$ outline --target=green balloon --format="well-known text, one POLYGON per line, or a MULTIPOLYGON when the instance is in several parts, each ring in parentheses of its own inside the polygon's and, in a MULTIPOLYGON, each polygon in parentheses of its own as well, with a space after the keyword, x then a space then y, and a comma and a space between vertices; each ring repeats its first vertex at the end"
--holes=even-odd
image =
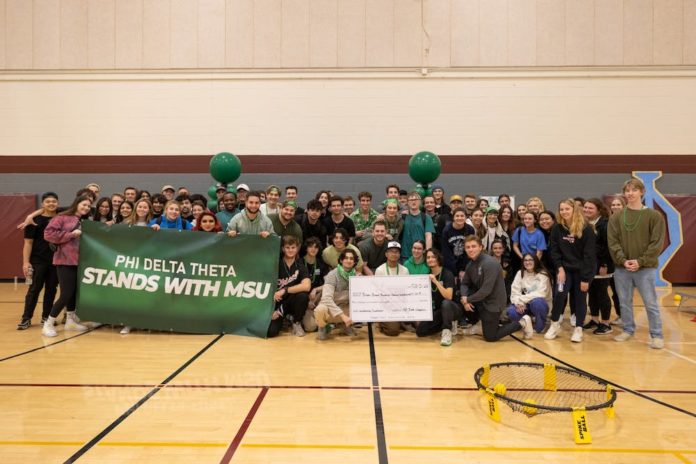
POLYGON ((409 172, 409 176, 416 182, 420 184, 429 184, 435 181, 441 173, 441 162, 437 155, 431 152, 425 151, 417 153, 411 157, 408 164, 409 172))
POLYGON ((226 152, 221 152, 211 158, 210 165, 210 173, 218 182, 225 183, 231 183, 238 179, 241 174, 241 162, 236 155, 226 152))
POLYGON ((429 184, 425 186, 421 184, 417 184, 414 190, 423 198, 426 196, 432 195, 432 190, 430 184, 429 184))
POLYGON ((216 191, 217 193, 217 187, 216 185, 212 185, 208 190, 208 194, 209 198, 216 200, 217 198, 216 191))
POLYGON ((212 211, 216 211, 218 206, 218 202, 216 199, 212 199, 208 201, 207 205, 208 209, 212 211))

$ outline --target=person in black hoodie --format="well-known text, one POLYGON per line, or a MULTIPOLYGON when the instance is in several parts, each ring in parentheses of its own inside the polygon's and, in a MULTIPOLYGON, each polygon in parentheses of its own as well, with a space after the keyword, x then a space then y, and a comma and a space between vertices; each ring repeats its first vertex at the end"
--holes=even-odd
POLYGON ((553 268, 556 272, 557 291, 554 296, 552 314, 552 322, 544 338, 549 340, 556 338, 560 330, 560 323, 559 319, 565 307, 568 295, 575 301, 576 321, 571 340, 578 343, 582 341, 584 320, 587 310, 586 296, 596 268, 596 245, 595 234, 591 226, 586 223, 579 208, 571 198, 560 201, 558 222, 551 230, 549 247, 553 268))
POLYGON ((463 277, 464 270, 469 260, 464 248, 464 242, 467 236, 475 234, 473 227, 466 223, 466 211, 460 207, 453 210, 453 221, 447 224, 442 233, 441 240, 442 252, 444 259, 444 267, 461 280, 463 277))
POLYGON ((608 286, 614 271, 614 264, 609 252, 607 236, 608 218, 609 213, 605 205, 597 198, 591 198, 585 201, 583 208, 583 213, 589 224, 593 226, 596 234, 596 255, 597 259, 595 275, 589 289, 589 305, 591 320, 582 327, 586 329, 594 329, 593 333, 599 335, 608 334, 613 331, 610 324, 610 316, 612 303, 608 293, 608 286), (599 318, 601 312, 601 321, 599 318))

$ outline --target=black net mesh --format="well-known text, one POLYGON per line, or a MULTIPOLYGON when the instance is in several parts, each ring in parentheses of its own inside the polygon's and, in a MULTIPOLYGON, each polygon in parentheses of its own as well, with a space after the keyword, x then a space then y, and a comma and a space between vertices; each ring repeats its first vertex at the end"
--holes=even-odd
POLYGON ((478 387, 485 389, 510 406, 514 411, 521 412, 530 416, 543 413, 571 411, 575 408, 583 407, 587 410, 596 410, 612 406, 616 398, 614 389, 607 390, 607 383, 600 379, 579 371, 549 364, 533 363, 497 363, 479 368, 474 376, 478 387))

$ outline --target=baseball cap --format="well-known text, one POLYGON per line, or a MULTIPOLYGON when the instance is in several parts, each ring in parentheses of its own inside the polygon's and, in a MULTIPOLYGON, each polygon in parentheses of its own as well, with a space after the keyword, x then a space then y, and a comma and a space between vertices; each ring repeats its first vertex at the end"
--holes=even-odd
POLYGON ((390 241, 387 246, 387 250, 395 248, 401 250, 401 246, 399 242, 395 241, 390 241))
POLYGON ((444 189, 442 185, 436 184, 434 185, 433 185, 431 190, 433 191, 438 190, 442 190, 444 193, 444 189))
POLYGON ((489 214, 496 214, 496 215, 500 212, 494 207, 490 207, 486 209, 486 215, 489 214))
POLYGON ((161 190, 163 192, 167 190, 177 191, 176 190, 172 185, 167 185, 169 184, 165 185, 164 185, 161 190))
POLYGON ((250 189, 248 185, 243 183, 238 185, 236 190, 238 191, 241 190, 250 191, 250 189))
POLYGON ((216 191, 223 190, 227 190, 227 188, 226 184, 222 183, 217 183, 216 186, 216 191))
POLYGON ((449 202, 452 203, 450 202, 456 201, 463 202, 463 198, 459 195, 455 195, 457 194, 450 196, 449 202))

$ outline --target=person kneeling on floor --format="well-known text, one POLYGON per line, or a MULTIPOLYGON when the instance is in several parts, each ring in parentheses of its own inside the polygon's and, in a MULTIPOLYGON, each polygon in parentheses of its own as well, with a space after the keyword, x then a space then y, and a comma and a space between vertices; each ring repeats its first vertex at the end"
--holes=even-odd
POLYGON ((511 304, 506 311, 510 321, 520 321, 525 314, 534 319, 534 330, 538 333, 543 332, 552 299, 549 273, 540 262, 536 254, 526 253, 523 257, 523 269, 518 271, 512 284, 511 297, 511 304))
POLYGON ((426 251, 426 261, 431 271, 429 275, 431 283, 433 320, 419 322, 416 331, 417 336, 422 337, 435 334, 441 331, 441 338, 440 345, 445 346, 450 346, 458 329, 458 319, 462 317, 463 311, 459 304, 452 300, 454 293, 455 277, 449 270, 443 267, 443 256, 437 249, 431 248, 426 251))
POLYGON ((356 275, 355 267, 358 261, 358 255, 352 248, 345 248, 338 257, 338 266, 327 274, 324 283, 321 300, 314 311, 316 321, 318 328, 318 340, 326 340, 335 323, 344 323, 344 332, 348 335, 354 335, 349 307, 349 277, 356 275))
POLYGON ((522 316, 519 322, 511 322, 503 326, 499 326, 500 316, 506 306, 507 297, 500 264, 492 257, 483 252, 483 246, 480 238, 474 235, 469 235, 464 242, 465 250, 470 260, 466 267, 461 285, 461 302, 465 310, 470 312, 477 311, 480 319, 474 326, 463 330, 465 335, 483 335, 485 340, 491 342, 496 341, 521 329, 525 331, 525 338, 531 337, 533 330, 531 318, 527 315, 522 316))
POLYGON ((302 321, 308 306, 309 292, 311 288, 311 282, 306 268, 303 262, 298 259, 300 244, 296 236, 287 235, 282 237, 282 254, 279 265, 278 289, 274 294, 275 308, 267 335, 270 338, 278 335, 283 325, 283 319, 288 316, 292 316, 292 333, 296 336, 305 336, 305 332, 302 326, 302 321))

